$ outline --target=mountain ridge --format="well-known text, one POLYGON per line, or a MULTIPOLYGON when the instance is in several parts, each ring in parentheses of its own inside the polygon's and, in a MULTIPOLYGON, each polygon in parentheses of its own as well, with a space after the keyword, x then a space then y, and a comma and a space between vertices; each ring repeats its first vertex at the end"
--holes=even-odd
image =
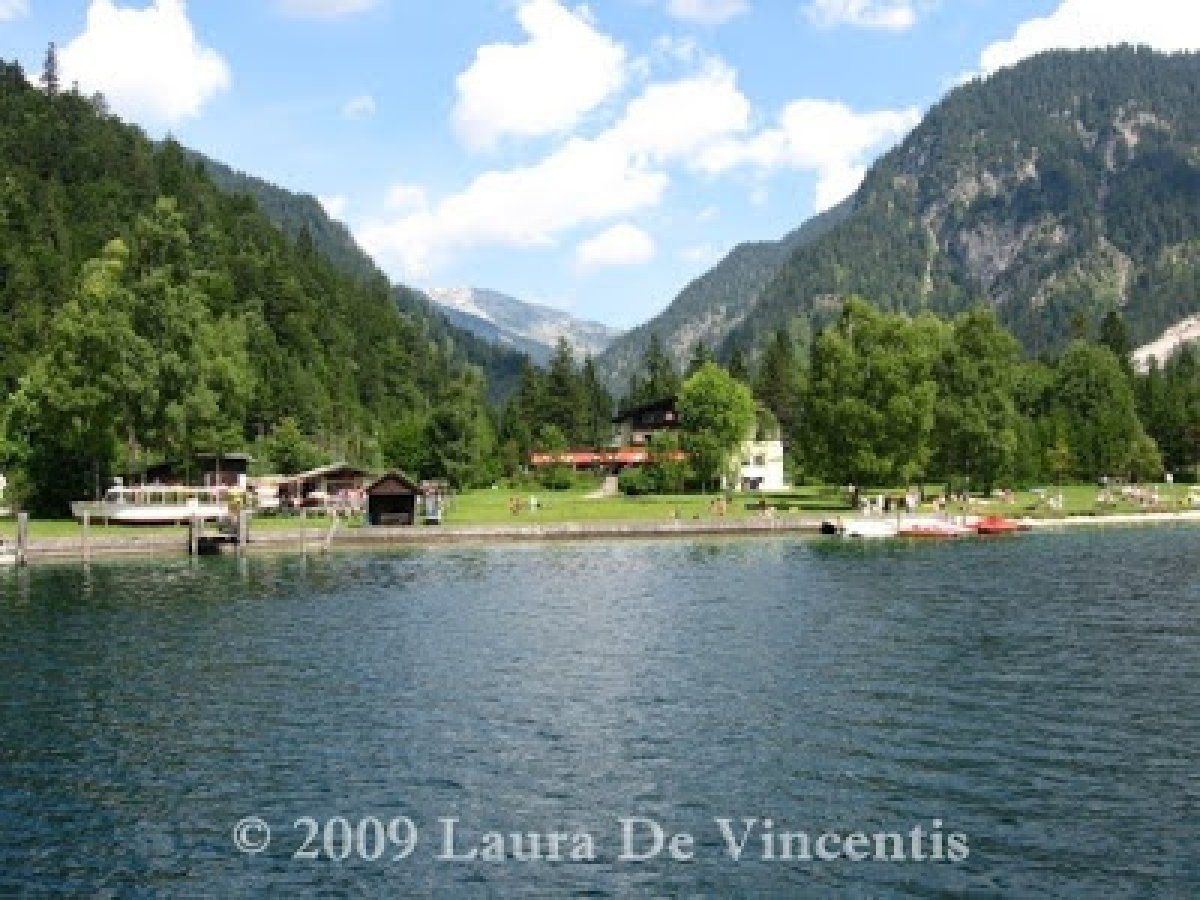
POLYGON ((1055 354, 1076 334, 1093 333, 1106 312, 1120 309, 1136 342, 1144 342, 1196 309, 1200 276, 1200 60, 1196 54, 1159 54, 1144 48, 1120 47, 1103 50, 1048 52, 952 90, 898 146, 877 161, 854 196, 855 212, 819 238, 794 250, 722 345, 722 352, 760 347, 773 330, 799 321, 818 328, 835 314, 847 297, 857 294, 884 308, 916 313, 924 308, 948 316, 978 305, 991 305, 1031 355, 1055 354))
POLYGON ((581 319, 559 309, 518 299, 500 292, 482 288, 461 287, 434 289, 428 292, 432 304, 453 324, 495 344, 509 347, 526 354, 537 364, 544 365, 548 362, 560 337, 566 338, 580 356, 598 354, 622 334, 620 330, 597 322, 581 319))
POLYGON ((696 343, 702 340, 711 349, 722 343, 730 332, 739 325, 756 301, 758 294, 794 250, 818 238, 852 212, 853 202, 848 199, 830 209, 814 216, 778 240, 742 242, 731 249, 719 263, 687 284, 662 312, 615 340, 597 361, 611 389, 622 390, 639 364, 652 336, 656 335, 676 366, 682 368, 696 343))

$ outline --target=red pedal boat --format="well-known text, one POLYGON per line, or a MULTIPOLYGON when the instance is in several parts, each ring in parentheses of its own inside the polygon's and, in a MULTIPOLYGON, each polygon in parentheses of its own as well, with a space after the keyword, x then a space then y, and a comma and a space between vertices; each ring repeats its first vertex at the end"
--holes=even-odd
POLYGON ((991 515, 981 518, 975 525, 976 532, 981 535, 997 535, 1010 534, 1030 530, 1028 525, 998 515, 991 515))

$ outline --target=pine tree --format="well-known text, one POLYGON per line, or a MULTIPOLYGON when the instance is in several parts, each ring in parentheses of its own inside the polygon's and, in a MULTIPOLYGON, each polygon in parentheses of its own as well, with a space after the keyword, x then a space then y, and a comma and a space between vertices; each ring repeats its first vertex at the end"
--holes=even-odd
POLYGON ((46 52, 40 83, 48 96, 55 97, 60 93, 60 77, 56 46, 54 42, 50 42, 46 52))

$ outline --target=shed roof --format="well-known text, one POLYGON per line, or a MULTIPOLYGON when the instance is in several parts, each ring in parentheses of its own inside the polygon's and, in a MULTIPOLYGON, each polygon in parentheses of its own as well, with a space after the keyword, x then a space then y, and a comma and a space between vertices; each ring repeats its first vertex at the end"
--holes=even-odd
POLYGON ((367 495, 382 495, 398 493, 404 493, 419 494, 423 493, 421 486, 404 473, 398 470, 389 470, 364 489, 367 495))

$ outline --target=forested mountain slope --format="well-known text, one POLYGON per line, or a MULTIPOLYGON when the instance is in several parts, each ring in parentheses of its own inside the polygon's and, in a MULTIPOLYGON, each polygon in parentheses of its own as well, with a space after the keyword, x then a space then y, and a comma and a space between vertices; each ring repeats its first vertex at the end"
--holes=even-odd
POLYGON ((1200 308, 1200 56, 1121 47, 1103 51, 1051 52, 952 91, 899 146, 879 160, 854 197, 854 211, 822 237, 793 250, 724 347, 759 347, 774 329, 797 318, 820 323, 856 293, 887 309, 954 313, 975 305, 991 305, 1029 353, 1056 353, 1074 334, 1093 333, 1106 311, 1120 308, 1137 343, 1200 308))
MULTIPOLYGON (((201 163, 218 188, 228 193, 248 195, 254 199, 267 217, 297 241, 309 242, 341 271, 367 280, 384 277, 378 267, 356 242, 346 226, 330 216, 314 196, 291 191, 233 168, 194 151, 186 150, 187 154, 201 163)), ((439 340, 448 341, 459 349, 468 362, 481 368, 487 381, 490 400, 499 403, 515 389, 523 363, 523 347, 512 347, 490 340, 444 313, 424 292, 398 284, 393 292, 401 311, 411 318, 424 321, 424 327, 439 340)))
POLYGON ((713 268, 688 284, 665 310, 646 323, 617 338, 596 361, 610 387, 619 392, 625 388, 633 371, 639 366, 652 337, 656 336, 676 366, 682 368, 697 343, 702 341, 709 349, 720 345, 733 328, 741 322, 756 302, 759 294, 794 250, 819 237, 845 218, 852 208, 848 201, 815 217, 777 241, 748 242, 736 246, 713 268))
POLYGON ((240 449, 290 419, 328 454, 379 465, 388 428, 398 421, 419 422, 432 453, 426 468, 462 480, 492 448, 482 380, 464 361, 462 352, 435 317, 399 310, 393 288, 382 276, 358 278, 328 261, 305 236, 294 239, 275 227, 250 196, 225 194, 177 143, 152 144, 141 131, 107 114, 102 99, 31 87, 18 65, 0 66, 0 466, 19 474, 34 509, 62 511, 67 498, 88 495, 113 472, 154 459, 185 460, 203 450, 240 449))

